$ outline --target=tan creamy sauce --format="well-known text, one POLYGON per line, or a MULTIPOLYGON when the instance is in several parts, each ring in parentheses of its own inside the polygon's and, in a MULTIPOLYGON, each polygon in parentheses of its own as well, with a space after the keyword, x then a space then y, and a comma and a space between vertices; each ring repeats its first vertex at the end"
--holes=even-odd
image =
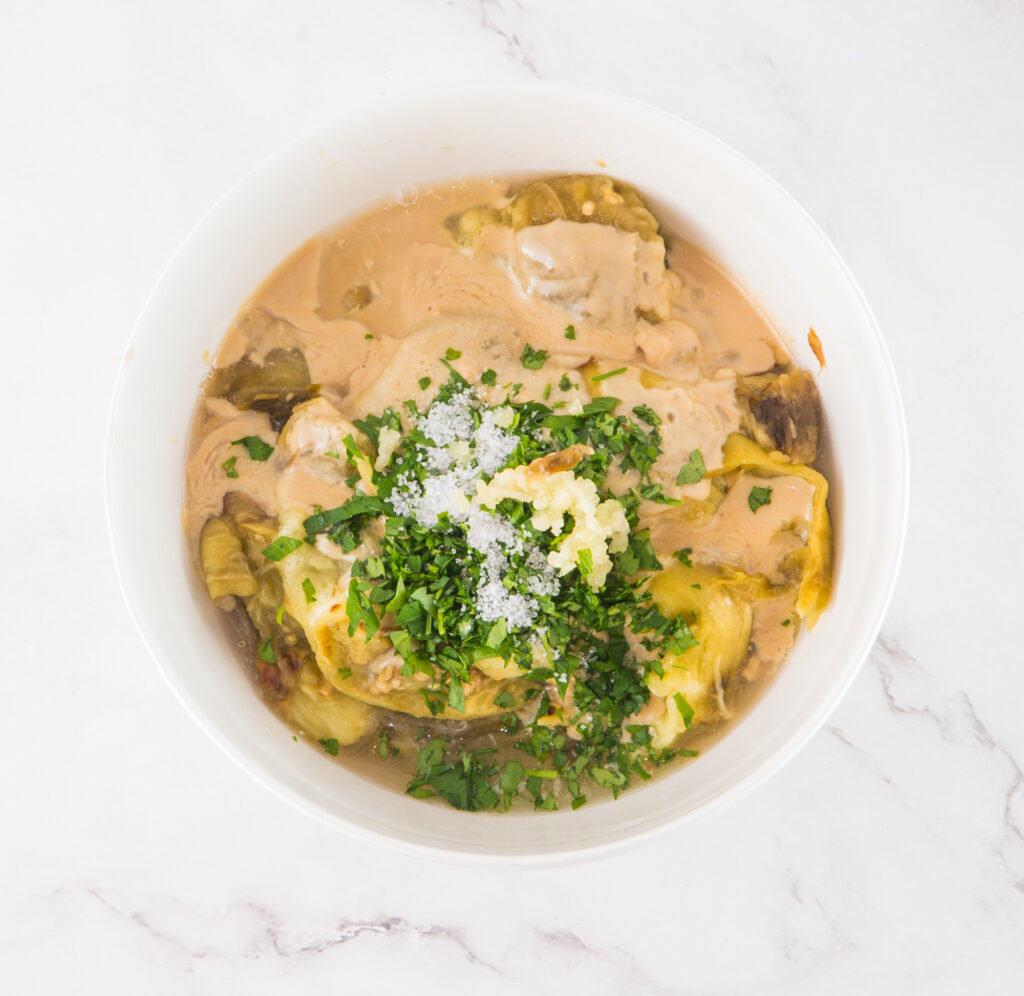
MULTIPOLYGON (((649 390, 632 374, 604 382, 605 390, 630 403, 647 403, 666 419, 663 480, 670 488, 681 455, 700 447, 711 470, 727 435, 739 425, 733 375, 768 370, 785 355, 774 329, 724 271, 687 242, 670 242, 667 271, 659 245, 605 226, 558 222, 519 231, 488 226, 474 255, 455 244, 444 225, 447 217, 502 197, 508 182, 486 180, 421 189, 411 203, 388 203, 303 245, 270 276, 243 308, 219 348, 214 366, 225 367, 247 354, 260 363, 273 348, 298 348, 306 358, 312 380, 349 420, 410 398, 422 405, 433 393, 419 388, 419 379, 430 376, 433 388, 448 375, 441 358, 449 347, 463 354, 451 365, 474 381, 486 367, 497 370, 497 386, 480 390, 486 403, 501 401, 507 384, 523 383, 519 399, 536 398, 565 371, 579 384, 578 368, 596 358, 610 368, 627 362, 688 386, 649 390), (553 355, 541 371, 524 369, 518 358, 526 342, 553 355), (345 310, 347 292, 365 285, 373 296, 368 306, 345 310), (657 326, 635 317, 636 310, 660 310, 670 311, 657 326), (575 342, 564 338, 569 323, 580 329, 575 342)), ((224 423, 224 399, 203 399, 193 428, 187 484, 186 529, 193 550, 203 523, 232 487, 255 488, 261 505, 274 509, 266 488, 282 469, 279 458, 261 469, 240 458, 236 466, 247 480, 225 480, 219 464, 240 452, 230 441, 255 431, 256 412, 234 429, 224 423), (218 425, 216 439, 205 438, 218 425)))
MULTIPOLYGON (((484 403, 497 404, 518 384, 518 399, 563 403, 569 413, 598 392, 621 398, 625 409, 646 404, 662 418, 663 453, 651 475, 671 497, 705 501, 712 491, 710 479, 679 487, 674 479, 691 452, 700 449, 709 472, 721 467, 723 444, 743 423, 736 378, 769 371, 789 361, 777 335, 760 311, 715 262, 681 239, 647 241, 612 227, 561 220, 516 231, 494 225, 484 228, 472 252, 454 242, 445 220, 475 205, 507 203, 508 180, 485 180, 423 188, 409 201, 387 203, 307 241, 279 266, 244 306, 222 342, 214 364, 221 369, 246 357, 260 364, 275 348, 301 350, 321 397, 279 440, 266 414, 239 410, 224 398, 200 398, 189 445, 184 526, 194 556, 206 519, 220 513, 225 494, 240 489, 270 513, 338 506, 352 495, 343 461, 323 454, 342 454, 350 421, 411 399, 423 409, 446 377, 445 350, 458 351, 450 365, 476 384, 483 369, 496 371, 496 384, 477 388, 484 403), (252 434, 276 445, 269 461, 249 460, 235 440, 252 434), (519 357, 526 343, 552 354, 541 370, 525 369, 519 357), (586 375, 624 367, 628 370, 593 385, 586 375), (234 456, 236 477, 227 477, 223 465, 234 456)), ((765 480, 735 473, 732 487, 710 517, 688 521, 651 502, 644 503, 642 525, 651 525, 654 548, 662 557, 689 546, 695 564, 727 563, 779 585, 787 578, 787 558, 806 543, 814 488, 798 476, 771 478, 772 501, 754 513, 748 506, 749 487, 765 480)), ((756 602, 746 677, 751 680, 776 668, 792 644, 794 595, 756 602)), ((608 485, 631 483, 612 473, 608 485)))

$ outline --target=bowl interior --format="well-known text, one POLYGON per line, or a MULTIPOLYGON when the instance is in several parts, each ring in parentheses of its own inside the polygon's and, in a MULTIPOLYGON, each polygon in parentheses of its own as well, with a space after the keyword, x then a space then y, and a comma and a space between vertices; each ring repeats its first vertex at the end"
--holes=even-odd
POLYGON ((411 850, 499 859, 544 861, 609 847, 723 805, 776 769, 822 724, 869 651, 891 595, 902 546, 907 500, 906 436, 895 379, 880 334, 857 286, 827 239, 794 202, 757 168, 710 136, 664 113, 617 97, 561 86, 487 87, 418 95, 380 106, 283 151, 242 180, 203 219, 170 263, 147 303, 124 361, 111 419, 107 467, 108 514, 122 586, 140 631, 171 685, 197 720, 232 757, 271 789, 337 826, 411 850), (423 804, 365 781, 300 743, 254 695, 190 566, 180 525, 184 452, 194 400, 211 356, 237 310, 272 268, 312 234, 401 189, 457 176, 601 169, 635 184, 652 199, 666 227, 694 241, 720 260, 788 338, 799 365, 817 369, 805 336, 812 325, 821 337, 828 363, 818 379, 830 432, 837 567, 833 603, 815 630, 804 634, 781 672, 749 714, 701 758, 611 802, 564 813, 478 815, 423 804))

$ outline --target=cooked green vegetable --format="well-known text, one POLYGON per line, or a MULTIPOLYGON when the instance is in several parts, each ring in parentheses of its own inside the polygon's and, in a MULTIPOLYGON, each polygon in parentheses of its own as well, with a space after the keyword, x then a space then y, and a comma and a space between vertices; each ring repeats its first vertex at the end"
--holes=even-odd
POLYGON ((275 430, 279 430, 290 416, 295 405, 319 395, 319 386, 310 384, 309 372, 305 359, 299 350, 276 348, 268 352, 262 364, 256 364, 247 356, 227 367, 215 370, 207 386, 207 393, 213 397, 224 397, 240 409, 262 411, 268 415, 275 430))
POLYGON ((242 597, 255 595, 258 585, 242 547, 242 542, 228 523, 219 518, 210 518, 203 528, 200 540, 200 553, 203 572, 211 599, 231 595, 242 597))
POLYGON ((634 187, 603 175, 568 175, 531 183, 514 194, 510 203, 503 209, 484 207, 473 208, 449 219, 447 225, 458 243, 469 245, 475 241, 481 229, 489 224, 506 226, 518 230, 531 225, 542 225, 557 220, 606 224, 627 232, 634 232, 647 242, 659 237, 658 223, 634 187))

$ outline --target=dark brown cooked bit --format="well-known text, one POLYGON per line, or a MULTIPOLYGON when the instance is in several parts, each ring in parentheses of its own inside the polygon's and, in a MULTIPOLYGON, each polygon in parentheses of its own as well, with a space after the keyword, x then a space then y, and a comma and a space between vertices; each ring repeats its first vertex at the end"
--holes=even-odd
POLYGON ((288 693, 284 686, 281 670, 275 665, 269 664, 257 658, 255 665, 259 677, 263 685, 267 697, 274 701, 279 701, 287 697, 288 693))
POLYGON ((374 297, 372 289, 366 285, 360 285, 349 289, 344 295, 342 299, 342 308, 347 312, 352 313, 360 310, 368 306, 373 301, 374 297))
POLYGON ((773 378, 760 391, 750 382, 739 389, 740 395, 746 400, 749 413, 749 428, 755 440, 766 449, 779 451, 787 456, 795 463, 812 464, 819 454, 823 416, 819 393, 812 377, 805 370, 783 373, 773 378))

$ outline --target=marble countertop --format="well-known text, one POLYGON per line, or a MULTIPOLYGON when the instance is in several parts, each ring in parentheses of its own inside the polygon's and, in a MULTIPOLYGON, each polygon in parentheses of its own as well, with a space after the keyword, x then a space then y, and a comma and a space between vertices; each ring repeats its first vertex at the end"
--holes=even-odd
POLYGON ((1024 365, 1024 309, 1018 297, 1024 224, 1024 7, 991 0, 604 4, 565 0, 490 0, 173 4, 141 1, 96 5, 44 2, 6 7, 0 200, 9 467, 3 486, 6 715, 1 727, 5 808, 0 827, 0 971, 10 993, 372 992, 414 983, 420 992, 767 993, 1019 993, 1024 966, 1024 656, 1013 634, 1024 470, 1009 452, 1024 365), (293 810, 241 774, 185 715, 149 660, 118 592, 103 518, 102 443, 113 381, 132 324, 161 268, 193 224, 228 184, 279 146, 369 98, 445 81, 536 77, 599 85, 664 107, 719 135, 777 178, 825 228, 858 278, 885 332, 904 391, 914 468, 910 528, 903 570, 883 634, 853 687, 828 723, 788 767, 728 812, 614 856, 558 870, 530 872, 431 865, 354 843, 293 810))

